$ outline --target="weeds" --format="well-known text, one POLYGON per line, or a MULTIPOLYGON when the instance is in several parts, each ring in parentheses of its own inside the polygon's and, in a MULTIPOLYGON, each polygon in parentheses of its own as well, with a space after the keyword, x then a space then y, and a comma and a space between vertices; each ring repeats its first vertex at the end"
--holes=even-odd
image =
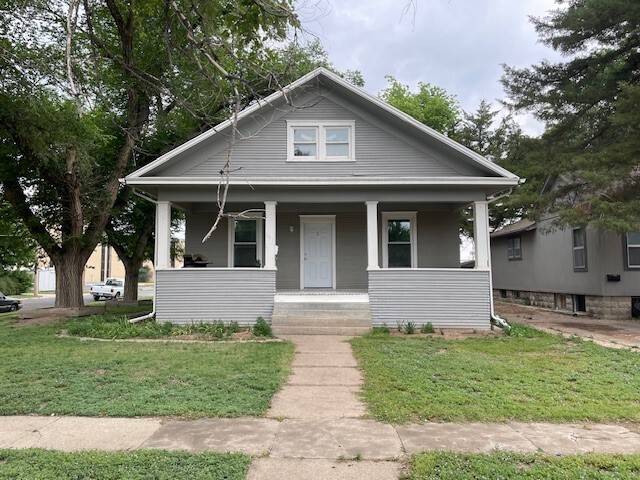
POLYGON ((273 332, 271 326, 266 321, 263 317, 258 317, 256 322, 253 328, 253 335, 257 337, 273 337, 273 332))
POLYGON ((426 322, 428 323, 423 324, 420 331, 424 334, 431 334, 435 333, 435 330, 432 323, 430 322, 426 322))

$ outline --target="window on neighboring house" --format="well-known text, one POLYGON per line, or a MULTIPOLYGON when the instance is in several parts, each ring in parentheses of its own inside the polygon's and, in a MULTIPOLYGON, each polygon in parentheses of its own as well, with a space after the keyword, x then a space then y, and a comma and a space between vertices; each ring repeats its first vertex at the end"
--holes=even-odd
POLYGON ((507 250, 508 260, 522 260, 521 237, 519 236, 516 237, 510 238, 507 241, 507 250))
POLYGON ((383 266, 386 268, 417 268, 417 255, 416 232, 417 224, 415 212, 383 212, 382 216, 383 234, 383 266))
POLYGON ((288 161, 355 161, 354 134, 355 122, 351 121, 344 122, 288 122, 288 161))
POLYGON ((574 271, 587 271, 587 263, 586 240, 586 232, 584 228, 576 228, 572 230, 572 239, 573 261, 574 271))
POLYGON ((626 243, 625 247, 626 259, 626 268, 640 268, 640 232, 631 232, 626 235, 626 243))
POLYGON ((262 253, 261 230, 262 224, 261 219, 230 219, 229 258, 229 267, 260 267, 262 262, 262 253))

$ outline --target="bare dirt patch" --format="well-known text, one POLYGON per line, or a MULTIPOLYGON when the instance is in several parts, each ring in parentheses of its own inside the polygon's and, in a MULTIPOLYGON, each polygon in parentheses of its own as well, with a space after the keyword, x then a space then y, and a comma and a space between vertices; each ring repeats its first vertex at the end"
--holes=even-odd
POLYGON ((593 341, 601 345, 614 348, 640 348, 640 321, 611 321, 597 319, 589 316, 568 314, 540 308, 504 302, 496 302, 495 306, 497 313, 508 321, 518 323, 523 323, 551 333, 561 333, 565 335, 576 335, 584 339, 593 341))
POLYGON ((467 329, 439 329, 437 327, 435 333, 427 334, 420 333, 419 331, 413 334, 407 334, 396 329, 390 329, 390 336, 417 337, 417 338, 428 337, 433 337, 442 338, 446 340, 463 340, 469 338, 477 338, 491 336, 499 336, 503 333, 501 329, 490 330, 490 329, 483 330, 467 329))
POLYGON ((566 327, 578 329, 596 333, 607 333, 619 331, 623 329, 607 325, 601 324, 570 322, 564 322, 558 324, 566 327))

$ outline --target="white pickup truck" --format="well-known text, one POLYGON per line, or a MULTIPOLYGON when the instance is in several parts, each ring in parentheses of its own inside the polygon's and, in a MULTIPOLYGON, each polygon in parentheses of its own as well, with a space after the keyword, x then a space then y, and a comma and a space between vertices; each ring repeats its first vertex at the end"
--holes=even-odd
POLYGON ((107 299, 118 299, 122 297, 124 293, 124 280, 117 278, 107 278, 104 284, 94 285, 90 287, 90 292, 93 296, 94 300, 98 301, 101 297, 107 299))

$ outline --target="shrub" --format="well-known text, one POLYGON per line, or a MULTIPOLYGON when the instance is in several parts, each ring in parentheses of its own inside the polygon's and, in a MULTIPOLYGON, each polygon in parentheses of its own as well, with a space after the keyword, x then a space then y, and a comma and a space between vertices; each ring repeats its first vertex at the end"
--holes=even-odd
POLYGON ((258 317, 256 322, 253 328, 253 335, 257 337, 272 337, 273 335, 272 329, 270 325, 266 321, 263 317, 258 317))
POLYGON ((30 272, 18 270, 14 271, 5 271, 0 274, 0 291, 7 295, 18 295, 27 292, 33 288, 33 276, 30 272))
POLYGON ((386 334, 390 334, 390 330, 386 323, 383 323, 381 327, 379 329, 380 333, 386 334))
POLYGON ((416 326, 414 322, 410 321, 406 323, 405 332, 408 335, 414 334, 416 330, 416 326))
POLYGON ((150 281, 151 275, 150 267, 147 265, 142 265, 138 273, 138 281, 141 282, 145 283, 150 281))
POLYGON ((13 279, 7 276, 0 276, 0 291, 7 295, 15 295, 19 293, 20 287, 19 283, 13 279))
POLYGON ((435 330, 432 323, 430 322, 426 322, 428 323, 423 324, 421 328, 421 333, 426 334, 430 334, 435 333, 435 330))

